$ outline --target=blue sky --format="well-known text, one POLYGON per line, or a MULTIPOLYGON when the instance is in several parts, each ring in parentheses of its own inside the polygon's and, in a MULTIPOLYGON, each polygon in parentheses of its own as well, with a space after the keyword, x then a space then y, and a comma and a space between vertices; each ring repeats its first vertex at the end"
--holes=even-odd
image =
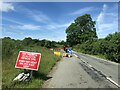
POLYGON ((14 2, 12 3, 0 3, 2 4, 2 8, 0 4, 0 12, 2 12, 2 21, 2 25, 1 23, 2 29, 2 37, 10 37, 16 39, 24 39, 25 37, 29 37, 37 39, 45 39, 57 41, 64 40, 66 40, 66 35, 65 31, 68 26, 79 16, 86 14, 90 14, 92 18, 92 19, 96 21, 96 24, 97 34, 99 38, 103 38, 107 36, 108 34, 113 33, 118 31, 118 7, 117 3, 111 2, 102 3, 104 2, 74 2, 49 2, 14 2))

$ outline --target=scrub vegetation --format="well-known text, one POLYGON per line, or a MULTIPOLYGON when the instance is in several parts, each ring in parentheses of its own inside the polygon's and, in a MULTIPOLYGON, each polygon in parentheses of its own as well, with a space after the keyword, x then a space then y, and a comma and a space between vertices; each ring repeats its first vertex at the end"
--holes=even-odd
MULTIPOLYGON (((50 47, 49 44, 45 44, 40 41, 36 39, 35 40, 30 38, 26 38, 23 40, 15 40, 8 37, 6 37, 2 39, 2 88, 37 88, 41 87, 41 86, 45 80, 49 79, 51 77, 47 77, 47 75, 55 64, 57 64, 55 63, 61 59, 61 57, 59 57, 53 54, 53 51, 49 50, 47 47, 49 46, 49 48, 51 47, 55 47, 57 46, 53 46, 51 45, 50 47), (41 53, 41 59, 38 71, 33 71, 33 76, 31 81, 27 82, 13 82, 13 79, 20 73, 24 71, 23 69, 17 69, 16 70, 15 65, 19 51, 25 51, 41 53), (43 44, 47 46, 42 46, 43 44)), ((44 41, 48 42, 45 40, 44 40, 44 41)))

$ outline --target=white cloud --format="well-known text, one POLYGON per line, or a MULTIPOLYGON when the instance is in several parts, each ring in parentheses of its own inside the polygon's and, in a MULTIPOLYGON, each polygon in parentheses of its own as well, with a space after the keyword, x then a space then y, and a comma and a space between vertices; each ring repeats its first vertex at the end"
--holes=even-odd
POLYGON ((103 23, 104 23, 105 13, 107 8, 107 4, 106 6, 104 3, 103 8, 100 14, 98 15, 97 22, 99 25, 103 23))
POLYGON ((5 3, 1 2, 0 3, 0 11, 3 12, 14 11, 15 10, 13 4, 11 3, 7 3, 3 2, 5 3))
POLYGON ((41 23, 47 23, 51 21, 49 17, 44 13, 40 11, 35 10, 31 10, 22 6, 19 6, 18 9, 20 9, 23 14, 23 12, 26 13, 27 16, 33 20, 41 23))
POLYGON ((19 27, 22 29, 25 30, 27 29, 28 30, 39 30, 40 28, 41 27, 37 25, 27 24, 19 27))
POLYGON ((117 22, 114 21, 113 23, 107 23, 101 24, 101 28, 100 26, 99 29, 98 33, 103 33, 107 31, 109 31, 114 28, 116 31, 117 29, 117 22), (115 28, 115 26, 116 26, 116 27, 115 28))
POLYGON ((11 25, 8 27, 14 30, 38 30, 42 27, 38 25, 29 24, 26 24, 22 25, 11 25))
MULTIPOLYGON (((57 23, 53 21, 52 21, 50 17, 41 11, 33 10, 31 10, 27 8, 22 6, 23 5, 17 5, 19 6, 15 8, 18 10, 15 10, 19 12, 17 13, 25 13, 27 16, 28 17, 36 22, 36 21, 44 24, 43 26, 39 27, 40 28, 44 30, 46 30, 55 29, 68 27, 71 23, 72 22, 65 23, 59 24, 61 23, 57 23)), ((10 21, 17 24, 22 25, 24 25, 24 23, 23 23, 9 19, 5 18, 5 20, 10 21)))
POLYGON ((108 7, 105 3, 103 6, 103 12, 107 12, 106 11, 108 7))
POLYGON ((36 21, 43 23, 48 23, 50 20, 50 18, 46 15, 42 13, 36 13, 32 12, 31 15, 32 18, 36 21))
POLYGON ((63 24, 58 24, 57 27, 65 27, 66 28, 70 26, 72 22, 73 24, 74 20, 71 21, 63 24))
POLYGON ((42 27, 41 26, 32 24, 20 23, 22 22, 17 21, 7 18, 3 18, 3 20, 6 20, 10 22, 15 23, 15 25, 9 25, 10 28, 15 29, 28 30, 38 30, 42 27), (19 25, 16 25, 17 24, 19 25))
POLYGON ((15 25, 10 25, 10 28, 15 29, 28 30, 46 30, 55 31, 57 29, 63 29, 63 30, 69 26, 72 22, 73 22, 75 21, 71 21, 66 23, 59 24, 61 23, 53 23, 55 22, 47 23, 46 24, 41 26, 42 25, 36 25, 32 24, 24 23, 17 21, 7 18, 3 18, 3 20, 4 20, 14 23, 15 25), (18 25, 16 25, 16 24, 17 24, 18 25))
MULTIPOLYGON (((3 28, 4 33, 2 34, 6 35, 7 34, 11 36, 11 34, 6 32, 11 32, 15 33, 16 36, 18 33, 22 33, 19 35, 22 35, 22 37, 26 35, 25 31, 26 32, 30 31, 28 32, 32 33, 37 30, 37 31, 41 31, 37 33, 40 33, 35 35, 28 34, 32 37, 34 36, 34 38, 37 37, 36 38, 43 39, 56 40, 54 41, 65 40, 66 38, 66 34, 64 33, 66 28, 70 25, 73 21, 65 23, 60 23, 62 24, 58 23, 52 23, 43 25, 39 25, 31 24, 23 23, 16 21, 10 19, 4 18, 5 19, 8 21, 12 22, 12 23, 11 25, 7 25, 7 28, 5 24, 3 28), (38 35, 38 37, 36 36, 37 35, 38 35)), ((13 34, 12 34, 13 36, 15 35, 13 34)))
POLYGON ((75 11, 72 13, 70 14, 72 15, 76 15, 81 14, 92 11, 94 8, 92 7, 86 7, 75 11))
POLYGON ((72 21, 68 21, 64 23, 53 23, 52 25, 56 27, 56 29, 59 28, 66 28, 70 26, 72 22, 73 24, 74 20, 70 20, 72 21))
POLYGON ((51 21, 49 17, 47 16, 49 15, 47 15, 43 12, 40 10, 30 9, 25 7, 25 6, 19 4, 17 5, 16 6, 16 12, 22 14, 24 14, 32 20, 42 23, 47 23, 51 21))
POLYGON ((102 10, 98 16, 96 21, 96 25, 98 36, 99 38, 103 38, 109 34, 117 31, 118 29, 118 21, 117 12, 117 8, 115 7, 109 8, 111 7, 109 7, 105 4, 104 3, 102 10), (113 12, 113 8, 115 8, 116 11, 113 12))
POLYGON ((49 25, 47 26, 51 29, 55 29, 66 28, 72 23, 75 21, 71 21, 69 22, 60 24, 58 23, 52 23, 49 25))
POLYGON ((23 25, 24 23, 19 22, 8 18, 2 17, 2 19, 8 21, 16 24, 23 25))

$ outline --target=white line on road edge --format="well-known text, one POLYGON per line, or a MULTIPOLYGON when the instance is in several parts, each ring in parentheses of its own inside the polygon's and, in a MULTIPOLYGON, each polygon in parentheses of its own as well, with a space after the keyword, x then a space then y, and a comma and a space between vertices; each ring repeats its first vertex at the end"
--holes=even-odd
POLYGON ((117 63, 110 61, 106 59, 100 58, 92 55, 81 53, 82 54, 86 55, 90 57, 99 59, 100 60, 104 60, 106 62, 111 63, 117 65, 119 65, 119 63, 117 63))
MULTIPOLYGON (((120 85, 114 81, 110 78, 105 76, 107 80, 108 80, 115 85, 120 88, 120 85)), ((87 65, 92 68, 92 65, 88 64, 87 65)), ((84 63, 84 60, 82 60, 83 61, 84 63)), ((87 62, 85 62, 85 63, 86 63, 87 62)), ((104 75, 104 74, 103 73, 103 75, 104 75)))
POLYGON ((79 57, 75 54, 72 54, 76 57, 79 57))
POLYGON ((92 68, 92 65, 88 64, 90 68, 91 66, 92 68))
POLYGON ((108 77, 106 77, 106 79, 113 83, 115 85, 120 88, 120 85, 118 84, 110 78, 108 77))

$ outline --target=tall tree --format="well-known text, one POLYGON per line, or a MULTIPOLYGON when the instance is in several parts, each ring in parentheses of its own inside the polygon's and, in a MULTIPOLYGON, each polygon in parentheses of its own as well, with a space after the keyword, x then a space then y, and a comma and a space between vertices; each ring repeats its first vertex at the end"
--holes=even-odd
POLYGON ((67 41, 70 45, 70 46, 83 43, 84 42, 88 42, 92 41, 97 38, 96 30, 95 25, 95 20, 94 22, 89 14, 85 14, 85 15, 79 17, 74 20, 74 24, 73 22, 66 30, 67 36, 67 41))
POLYGON ((23 41, 23 45, 27 46, 31 44, 32 40, 32 38, 30 37, 23 39, 22 43, 23 41))

